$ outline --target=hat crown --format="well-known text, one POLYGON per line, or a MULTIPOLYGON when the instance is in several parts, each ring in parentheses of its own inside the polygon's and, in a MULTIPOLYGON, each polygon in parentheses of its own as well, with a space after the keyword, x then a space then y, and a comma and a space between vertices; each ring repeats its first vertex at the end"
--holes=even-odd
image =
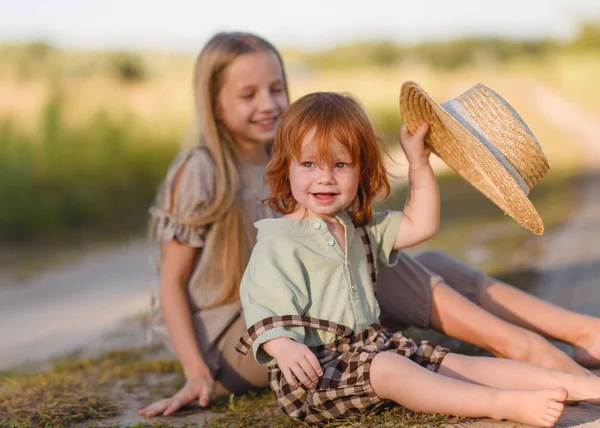
POLYGON ((548 162, 536 138, 515 110, 502 98, 486 86, 479 84, 457 97, 440 104, 414 81, 407 81, 402 84, 400 96, 400 108, 403 120, 409 132, 414 133, 423 122, 429 123, 430 127, 425 139, 428 146, 455 171, 497 205, 507 214, 536 234, 542 234, 544 229, 542 220, 528 197, 529 190, 536 185, 549 168, 548 162))
POLYGON ((493 90, 482 84, 477 84, 453 100, 459 103, 494 146, 516 170, 529 189, 533 188, 549 170, 549 163, 541 148, 539 143, 534 135, 520 116, 509 103, 493 90))

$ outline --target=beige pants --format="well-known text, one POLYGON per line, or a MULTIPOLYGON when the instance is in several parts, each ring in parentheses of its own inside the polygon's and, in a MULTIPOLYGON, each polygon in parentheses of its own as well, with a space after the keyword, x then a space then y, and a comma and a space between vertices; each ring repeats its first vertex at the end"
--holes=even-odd
MULTIPOLYGON (((381 324, 390 331, 400 331, 409 326, 428 328, 430 316, 432 289, 442 281, 476 304, 478 304, 479 291, 484 283, 491 280, 481 271, 467 265, 443 252, 434 250, 421 253, 413 257, 404 253, 400 254, 398 263, 391 267, 383 267, 378 270, 377 285, 377 296, 381 309, 381 324)), ((219 343, 219 347, 222 351, 221 367, 217 375, 217 393, 232 392, 240 394, 254 387, 268 387, 267 368, 259 365, 250 353, 244 356, 236 351, 235 347, 246 328, 241 316, 231 326, 219 343)))

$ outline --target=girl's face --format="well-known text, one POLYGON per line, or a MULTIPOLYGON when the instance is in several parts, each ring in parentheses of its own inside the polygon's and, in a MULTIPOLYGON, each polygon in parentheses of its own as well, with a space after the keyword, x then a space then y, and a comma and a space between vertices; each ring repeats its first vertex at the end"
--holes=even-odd
POLYGON ((230 132, 235 142, 244 149, 251 149, 257 145, 263 145, 273 140, 275 136, 276 126, 281 115, 288 106, 288 100, 281 66, 276 56, 270 51, 240 55, 224 71, 221 88, 217 97, 216 110, 216 115, 230 132))
POLYGON ((360 168, 358 164, 351 166, 352 158, 348 150, 338 143, 332 141, 329 159, 322 161, 322 165, 317 165, 317 145, 310 142, 316 130, 312 129, 303 142, 301 158, 293 160, 290 166, 290 180, 292 195, 299 205, 294 213, 301 217, 319 217, 325 219, 332 218, 334 214, 350 205, 357 194, 359 182, 360 168))

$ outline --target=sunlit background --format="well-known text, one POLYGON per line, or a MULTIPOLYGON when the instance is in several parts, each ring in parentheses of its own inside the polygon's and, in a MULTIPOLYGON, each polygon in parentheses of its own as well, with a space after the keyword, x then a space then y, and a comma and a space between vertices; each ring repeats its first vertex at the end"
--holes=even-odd
MULTIPOLYGON (((554 297, 557 302, 591 313, 600 312, 585 292, 576 299, 561 287, 538 282, 569 257, 563 284, 570 281, 567 273, 581 265, 592 266, 598 275, 597 256, 589 241, 599 231, 588 226, 573 229, 586 209, 597 209, 594 188, 599 155, 600 81, 600 2, 594 0, 416 1, 214 1, 79 1, 69 0, 8 2, 0 1, 0 326, 0 369, 82 348, 94 349, 110 343, 118 347, 144 342, 139 328, 124 341, 115 336, 99 340, 99 334, 118 327, 123 319, 143 320, 150 288, 156 283, 145 238, 147 209, 172 158, 179 150, 194 143, 189 137, 193 122, 192 73, 194 58, 211 35, 220 30, 246 30, 264 36, 282 50, 293 100, 315 90, 351 92, 363 103, 399 164, 393 168, 402 178, 405 169, 396 139, 402 122, 397 108, 401 82, 416 79, 439 101, 454 97, 479 82, 497 91, 518 110, 538 138, 551 163, 551 171, 530 194, 547 227, 544 237, 533 236, 445 167, 436 161, 442 196, 442 225, 439 235, 422 247, 442 248, 465 261, 537 293, 554 297)), ((401 179, 396 181, 392 197, 379 205, 401 208, 406 192, 401 179)))

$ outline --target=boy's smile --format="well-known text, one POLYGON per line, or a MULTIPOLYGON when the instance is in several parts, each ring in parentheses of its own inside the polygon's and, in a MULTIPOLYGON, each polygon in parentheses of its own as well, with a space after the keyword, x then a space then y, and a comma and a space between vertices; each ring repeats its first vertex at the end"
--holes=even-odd
POLYGON ((311 197, 312 196, 316 199, 317 203, 324 204, 324 205, 329 204, 335 201, 335 198, 340 194, 338 193, 331 192, 323 193, 325 192, 321 192, 317 193, 311 193, 311 197))

